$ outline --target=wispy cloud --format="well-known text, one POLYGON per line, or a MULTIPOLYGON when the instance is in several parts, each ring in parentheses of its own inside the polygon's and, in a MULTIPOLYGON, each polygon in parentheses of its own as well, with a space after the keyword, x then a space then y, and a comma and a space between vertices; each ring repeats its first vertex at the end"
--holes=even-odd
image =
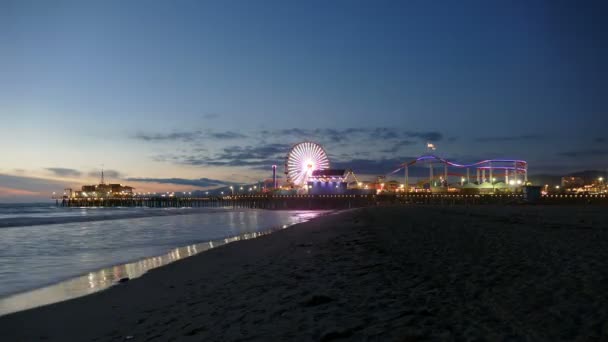
POLYGON ((481 137, 475 138, 475 141, 480 142, 504 142, 527 141, 531 141, 540 140, 543 138, 541 135, 533 134, 522 134, 524 135, 502 136, 495 136, 481 137))
POLYGON ((19 176, 0 174, 0 184, 2 184, 0 191, 0 200, 5 199, 13 201, 14 200, 19 200, 20 197, 32 199, 32 198, 41 199, 49 199, 53 191, 61 191, 70 185, 63 182, 41 178, 19 176))
POLYGON ((243 134, 237 132, 229 131, 224 131, 226 132, 221 132, 209 133, 208 136, 215 139, 223 139, 223 140, 246 138, 247 136, 243 134))
POLYGON ((408 146, 414 145, 417 143, 416 142, 409 140, 402 140, 394 144, 389 148, 381 151, 381 152, 388 153, 394 153, 398 152, 401 148, 408 146))
POLYGON ((443 134, 439 132, 434 131, 431 131, 427 132, 405 132, 405 136, 412 138, 418 138, 424 141, 437 142, 442 140, 443 138, 443 134))
POLYGON ((165 184, 186 185, 199 187, 203 187, 224 186, 236 184, 236 183, 229 182, 215 179, 205 178, 194 179, 174 178, 126 178, 127 181, 165 184))
POLYGON ((82 172, 75 170, 77 169, 54 167, 56 168, 46 168, 47 171, 49 171, 56 176, 61 177, 78 177, 82 175, 82 172))
POLYGON ((406 160, 410 160, 413 158, 405 157, 399 158, 366 159, 354 159, 345 161, 333 162, 332 164, 332 168, 343 169, 352 169, 355 173, 375 175, 384 175, 400 167, 401 164, 406 160))
POLYGON ((183 132, 161 133, 137 133, 134 137, 135 139, 152 142, 173 141, 192 141, 201 135, 201 131, 192 131, 190 132, 183 132))
MULTIPOLYGON (((405 130, 389 127, 360 127, 335 129, 329 128, 308 129, 295 127, 290 128, 254 131, 243 133, 229 131, 225 132, 206 133, 206 136, 211 136, 219 140, 231 141, 231 145, 212 149, 204 149, 202 143, 193 143, 179 151, 154 156, 154 160, 164 162, 186 165, 218 167, 243 167, 260 170, 269 168, 272 164, 281 164, 293 143, 308 140, 317 142, 323 145, 331 145, 334 153, 329 152, 333 167, 335 163, 340 163, 356 160, 365 172, 378 172, 386 166, 389 168, 395 165, 391 160, 395 154, 406 153, 408 148, 417 144, 423 144, 428 141, 438 142, 444 138, 443 133, 436 131, 421 131, 405 130)), ((164 137, 178 139, 189 138, 198 131, 193 131, 192 134, 175 135, 164 137)))
POLYGON ((422 141, 429 141, 436 142, 443 139, 443 134, 436 131, 413 131, 401 130, 397 128, 387 127, 374 127, 370 128, 356 128, 334 129, 327 128, 323 129, 306 129, 296 128, 273 130, 265 130, 260 132, 264 135, 279 136, 309 139, 316 139, 322 141, 337 142, 350 141, 348 140, 373 139, 390 140, 408 138, 418 139, 422 141))
POLYGON ((148 133, 138 132, 133 138, 144 141, 151 142, 179 141, 188 142, 194 142, 194 141, 207 139, 226 140, 239 139, 246 138, 247 136, 238 132, 230 131, 217 132, 209 131, 204 132, 199 130, 195 130, 193 131, 185 131, 166 133, 148 133))

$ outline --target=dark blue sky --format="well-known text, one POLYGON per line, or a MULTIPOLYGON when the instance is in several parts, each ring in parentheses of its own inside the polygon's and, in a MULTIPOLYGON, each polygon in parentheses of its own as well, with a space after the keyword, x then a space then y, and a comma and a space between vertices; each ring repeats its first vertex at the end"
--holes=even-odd
POLYGON ((279 160, 289 144, 308 138, 322 142, 337 165, 349 165, 371 175, 389 171, 400 160, 422 154, 426 140, 435 141, 442 156, 464 162, 480 158, 509 157, 528 159, 532 172, 561 172, 583 169, 608 167, 608 141, 604 138, 608 121, 606 6, 603 1, 309 1, 303 2, 267 1, 17 1, 0 1, 0 56, 1 173, 13 176, 62 179, 55 169, 77 170, 83 178, 104 163, 124 178, 199 178, 248 180, 261 177, 268 162, 279 160))

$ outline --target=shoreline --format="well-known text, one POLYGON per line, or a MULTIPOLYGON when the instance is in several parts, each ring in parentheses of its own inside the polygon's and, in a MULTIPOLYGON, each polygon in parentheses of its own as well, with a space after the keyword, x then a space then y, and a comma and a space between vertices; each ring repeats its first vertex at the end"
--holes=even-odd
MULTIPOLYGON (((141 212, 125 213, 120 215, 104 217, 105 216, 70 216, 48 217, 34 217, 0 218, 0 229, 7 228, 14 228, 18 227, 63 224, 92 222, 142 218, 174 216, 222 212, 233 209, 228 207, 208 208, 193 208, 189 207, 173 208, 137 207, 120 207, 119 209, 129 210, 138 209, 142 211, 149 210, 147 213, 141 212)), ((102 210, 112 210, 119 207, 75 207, 67 209, 73 211, 85 209, 102 210)), ((239 208, 238 210, 251 210, 253 209, 239 208)))
POLYGON ((94 294, 0 317, 0 330, 8 340, 86 341, 243 340, 314 340, 329 341, 341 339, 408 340, 597 340, 608 339, 608 239, 608 215, 602 208, 523 206, 501 207, 382 207, 357 209, 325 216, 255 239, 236 242, 151 270, 139 278, 94 294))
MULTIPOLYGON (((24 291, 20 291, 0 297, 0 317, 19 312, 78 298, 109 289, 114 286, 120 285, 120 281, 127 277, 128 281, 141 277, 153 269, 166 266, 182 259, 194 256, 214 248, 238 241, 253 239, 280 231, 308 221, 271 227, 261 231, 252 232, 206 241, 195 242, 188 245, 174 247, 159 255, 150 255, 117 264, 110 265, 81 274, 24 291)), ((333 214, 336 211, 322 211, 316 218, 333 214)), ((108 218, 100 221, 137 218, 143 217, 108 218)), ((191 213, 180 213, 175 215, 200 214, 203 212, 193 212, 191 213)), ((155 215, 144 217, 169 216, 176 216, 174 215, 155 215)), ((259 209, 239 209, 235 211, 257 210, 259 209)), ((209 213, 222 212, 218 210, 209 213)))

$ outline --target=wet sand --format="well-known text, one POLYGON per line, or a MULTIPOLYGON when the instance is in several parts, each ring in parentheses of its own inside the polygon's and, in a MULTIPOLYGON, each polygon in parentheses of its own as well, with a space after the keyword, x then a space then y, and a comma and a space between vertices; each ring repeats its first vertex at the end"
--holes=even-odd
POLYGON ((529 206, 507 207, 476 206, 472 207, 392 207, 359 209, 319 218, 261 238, 232 243, 151 271, 142 277, 89 296, 0 317, 0 335, 3 341, 171 341, 303 340, 322 341, 340 340, 419 341, 427 340, 566 341, 608 341, 608 212, 605 207, 541 207, 529 206))

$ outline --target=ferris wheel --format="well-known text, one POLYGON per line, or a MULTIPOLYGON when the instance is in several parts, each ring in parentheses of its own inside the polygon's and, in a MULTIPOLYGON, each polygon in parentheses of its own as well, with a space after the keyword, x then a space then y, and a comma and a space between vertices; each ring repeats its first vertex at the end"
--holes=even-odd
POLYGON ((306 141, 297 144, 292 147, 287 155, 285 162, 285 173, 287 176, 287 182, 298 187, 304 186, 314 170, 321 170, 329 168, 329 160, 325 151, 320 145, 313 142, 306 141))

